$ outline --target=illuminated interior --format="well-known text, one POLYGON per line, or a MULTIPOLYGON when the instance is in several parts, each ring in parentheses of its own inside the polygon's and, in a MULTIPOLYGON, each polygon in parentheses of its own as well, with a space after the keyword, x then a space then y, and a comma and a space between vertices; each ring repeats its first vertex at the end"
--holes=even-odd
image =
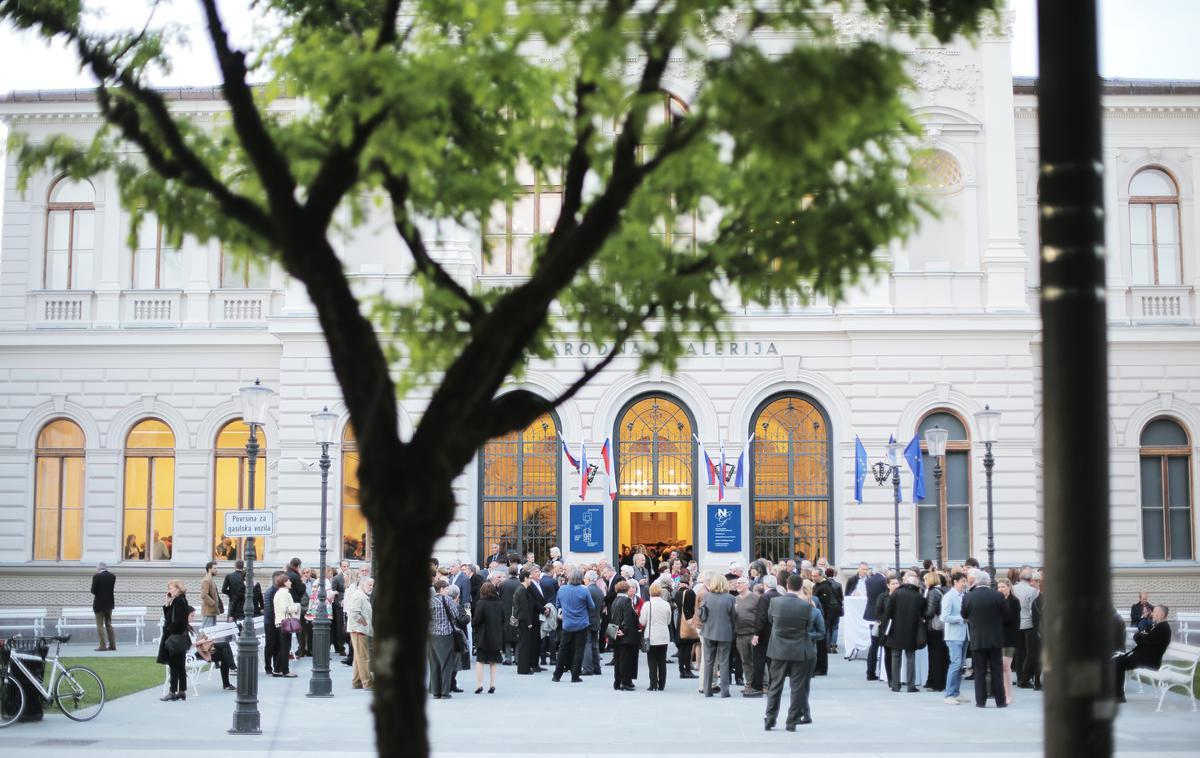
MULTIPOLYGON (((215 453, 214 536, 214 546, 213 555, 215 559, 233 560, 243 558, 247 539, 223 537, 224 515, 227 511, 248 509, 249 503, 248 458, 245 447, 249 437, 249 427, 237 418, 226 424, 218 434, 215 453)), ((267 443, 265 434, 261 428, 255 431, 260 448, 256 461, 254 496, 255 510, 266 509, 266 461, 265 454, 267 443)), ((257 558, 264 558, 265 539, 254 538, 257 558)))
POLYGON ((810 560, 829 555, 829 434, 828 425, 821 410, 801 395, 779 397, 764 407, 755 419, 752 461, 754 519, 753 556, 779 560, 793 558, 801 553, 810 560))
POLYGON ((122 560, 169 560, 173 553, 173 522, 175 463, 174 453, 175 439, 169 427, 160 420, 146 419, 134 426, 127 437, 125 457, 122 560))
POLYGON ((691 545, 695 531, 694 517, 695 469, 696 452, 691 421, 681 406, 665 396, 650 396, 637 401, 626 410, 618 425, 618 467, 619 489, 618 518, 618 548, 639 544, 691 545))
POLYGON ((480 555, 485 558, 492 553, 492 546, 497 545, 502 552, 522 555, 532 552, 539 564, 548 558, 550 547, 558 545, 559 498, 561 492, 558 431, 554 417, 546 412, 522 431, 510 433, 489 441, 481 452, 481 486, 480 555))
POLYGON ((68 419, 57 419, 45 425, 37 439, 35 487, 34 560, 79 560, 81 556, 83 523, 84 435, 78 425, 68 419))

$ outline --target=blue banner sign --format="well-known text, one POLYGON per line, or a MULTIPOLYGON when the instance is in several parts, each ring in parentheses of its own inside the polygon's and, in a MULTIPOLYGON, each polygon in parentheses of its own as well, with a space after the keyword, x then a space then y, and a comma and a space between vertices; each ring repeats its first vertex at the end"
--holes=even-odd
POLYGON ((604 549, 604 507, 600 504, 590 503, 570 504, 570 550, 574 553, 601 553, 604 549))
POLYGON ((742 533, 741 504, 717 503, 708 505, 708 517, 707 528, 709 552, 725 553, 742 551, 742 533))

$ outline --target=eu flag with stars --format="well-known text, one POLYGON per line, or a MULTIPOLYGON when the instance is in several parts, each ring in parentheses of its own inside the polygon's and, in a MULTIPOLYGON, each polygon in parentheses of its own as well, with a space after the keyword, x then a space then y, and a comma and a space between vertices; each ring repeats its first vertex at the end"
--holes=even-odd
POLYGON ((920 435, 915 435, 904 450, 904 457, 914 477, 913 494, 913 502, 923 501, 925 497, 922 454, 920 447, 920 435))

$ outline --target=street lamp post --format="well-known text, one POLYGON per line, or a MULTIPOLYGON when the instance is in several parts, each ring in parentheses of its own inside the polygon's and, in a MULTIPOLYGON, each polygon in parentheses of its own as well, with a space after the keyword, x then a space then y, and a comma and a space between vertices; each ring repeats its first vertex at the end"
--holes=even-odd
POLYGON ((327 545, 326 523, 327 515, 328 474, 331 464, 329 449, 334 440, 334 430, 338 415, 325 408, 321 412, 312 415, 316 443, 321 446, 321 456, 319 464, 321 473, 321 516, 317 605, 313 627, 313 663, 308 697, 333 697, 329 666, 330 652, 330 620, 326 611, 326 593, 325 584, 327 545))
POLYGON ((948 430, 936 425, 927 430, 925 435, 928 453, 934 462, 933 472, 935 481, 935 491, 937 495, 936 533, 935 566, 940 567, 943 562, 943 536, 941 523, 943 506, 940 483, 943 471, 941 464, 942 458, 945 454, 949 434, 948 430))
MULTIPOLYGON (((256 556, 255 537, 249 537, 245 543, 245 576, 244 617, 238 644, 238 686, 231 734, 261 734, 261 721, 258 706, 258 658, 259 646, 254 626, 254 563, 256 556)), ((239 391, 242 408, 242 420, 250 430, 246 447, 247 458, 248 510, 254 511, 256 461, 260 448, 255 430, 265 422, 267 403, 273 393, 256 379, 254 385, 244 387, 239 391)))
POLYGON ((985 405, 985 409, 975 414, 978 427, 980 431, 981 440, 985 443, 985 453, 983 461, 986 480, 987 514, 987 552, 988 556, 987 569, 991 576, 995 578, 993 516, 993 493, 992 478, 994 463, 992 448, 993 444, 997 439, 1001 413, 985 405))
POLYGON ((901 500, 900 479, 900 468, 899 463, 902 446, 900 442, 893 440, 888 444, 888 456, 891 467, 892 481, 894 492, 894 534, 895 566, 898 577, 900 572, 900 541, 899 510, 901 500))

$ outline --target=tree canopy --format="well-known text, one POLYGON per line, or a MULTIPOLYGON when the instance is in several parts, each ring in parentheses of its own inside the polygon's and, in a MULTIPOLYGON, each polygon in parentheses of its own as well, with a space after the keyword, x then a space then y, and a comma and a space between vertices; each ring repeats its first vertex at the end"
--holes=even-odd
MULTIPOLYGON (((362 451, 363 508, 376 534, 383 578, 376 602, 377 730, 385 755, 426 750, 421 667, 405 664, 424 654, 427 591, 412 582, 454 514, 450 483, 487 439, 525 426, 550 405, 574 395, 634 337, 643 345, 642 362, 674 367, 686 336, 720 334, 732 305, 820 294, 836 300, 850 284, 879 265, 876 250, 913 230, 923 202, 905 187, 909 152, 920 132, 908 108, 904 57, 886 34, 877 39, 839 39, 835 13, 867 14, 893 33, 942 39, 977 33, 998 0, 771 0, 258 0, 266 30, 250 50, 234 49, 215 0, 202 0, 208 47, 218 61, 228 118, 200 123, 149 84, 180 50, 178 32, 148 27, 114 34, 90 31, 81 0, 0 0, 0 18, 67 42, 98 81, 95 102, 107 126, 88 144, 16 138, 22 182, 43 168, 81 177, 111 170, 135 222, 152 211, 173 235, 220 240, 228 252, 272 258, 305 286, 317 312, 362 451), (500 289, 454 277, 433 252, 443 228, 483 231, 491 215, 526 187, 530 177, 561 192, 561 209, 533 238, 531 270, 500 289), (363 302, 354 294, 332 241, 339 224, 354 227, 375 203, 388 210, 397 231, 396 256, 410 265, 419 295, 412 300, 363 302), (550 340, 568 332, 611 349, 551 401, 500 388, 532 358, 550 358, 550 340), (431 395, 411 442, 396 437, 396 369, 400 391, 424 383, 431 395), (687 70, 692 89, 669 101, 663 91, 677 70, 687 70)), ((484 233, 483 257, 500 254, 484 233)))

